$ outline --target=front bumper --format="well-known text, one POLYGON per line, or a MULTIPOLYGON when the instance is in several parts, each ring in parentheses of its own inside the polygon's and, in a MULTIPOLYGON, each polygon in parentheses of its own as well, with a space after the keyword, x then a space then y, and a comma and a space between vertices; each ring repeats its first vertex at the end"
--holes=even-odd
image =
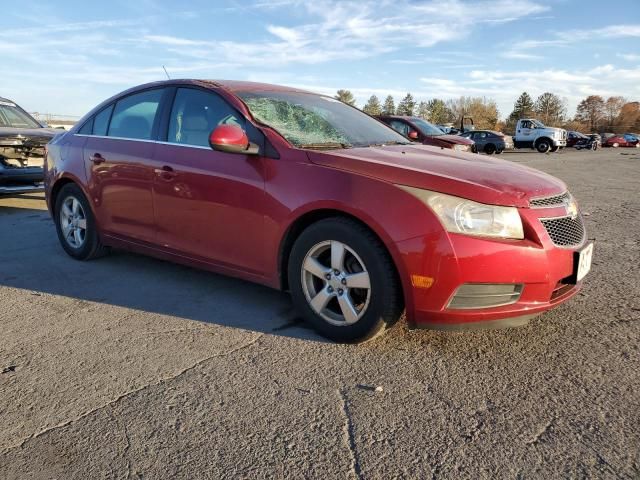
POLYGON ((567 143, 566 139, 552 139, 553 145, 557 147, 566 147, 567 143))
POLYGON ((408 278, 404 289, 409 291, 407 303, 407 316, 413 326, 420 328, 455 330, 465 329, 507 327, 525 324, 533 317, 566 301, 575 295, 581 288, 581 283, 571 283, 575 270, 574 253, 584 247, 586 241, 572 248, 555 247, 540 220, 557 209, 520 209, 526 238, 522 240, 494 240, 457 234, 441 232, 430 237, 420 237, 404 241, 397 244, 408 278), (517 284, 523 286, 520 295, 515 303, 485 308, 450 308, 451 301, 459 287, 465 284, 517 284), (415 281, 425 278, 429 281, 415 281))

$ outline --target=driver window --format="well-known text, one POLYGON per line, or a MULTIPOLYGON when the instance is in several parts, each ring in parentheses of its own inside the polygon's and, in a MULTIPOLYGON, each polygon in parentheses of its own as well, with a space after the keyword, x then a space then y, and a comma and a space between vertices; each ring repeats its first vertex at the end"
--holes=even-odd
POLYGON ((408 136, 409 130, 409 125, 404 122, 397 120, 391 120, 390 125, 392 128, 404 136, 408 136))
POLYGON ((171 113, 167 141, 171 143, 209 147, 209 134, 219 125, 235 125, 245 128, 244 118, 222 98, 216 94, 189 88, 178 88, 171 113))

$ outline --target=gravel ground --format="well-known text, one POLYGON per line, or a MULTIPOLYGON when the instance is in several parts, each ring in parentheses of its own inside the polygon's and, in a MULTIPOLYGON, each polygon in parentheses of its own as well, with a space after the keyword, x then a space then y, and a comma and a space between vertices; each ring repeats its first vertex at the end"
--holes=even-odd
POLYGON ((410 331, 401 323, 381 338, 360 346, 335 345, 322 340, 297 320, 286 295, 260 286, 135 255, 119 253, 88 263, 75 262, 63 253, 40 195, 0 201, 0 478, 456 478, 640 478, 640 196, 640 151, 602 150, 594 153, 569 151, 560 154, 510 153, 502 157, 546 171, 566 180, 585 212, 590 237, 596 241, 594 264, 581 295, 523 328, 469 333, 410 331))

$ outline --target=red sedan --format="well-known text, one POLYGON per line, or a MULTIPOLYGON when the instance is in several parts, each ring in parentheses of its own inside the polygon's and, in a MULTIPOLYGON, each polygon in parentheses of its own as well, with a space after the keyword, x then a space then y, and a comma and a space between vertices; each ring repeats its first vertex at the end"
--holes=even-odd
POLYGON ((457 135, 446 134, 438 127, 423 119, 418 117, 393 115, 394 116, 378 116, 380 120, 410 140, 419 143, 450 149, 461 152, 475 152, 475 142, 468 138, 457 135))
POLYGON ((628 134, 622 135, 616 135, 607 139, 604 146, 617 148, 618 147, 631 147, 640 148, 640 139, 636 135, 628 134))
POLYGON ((246 82, 177 80, 144 85, 131 89, 100 104, 69 131, 49 144, 46 159, 46 197, 62 247, 72 257, 85 261, 106 253, 109 247, 122 248, 288 290, 301 314, 322 334, 338 341, 359 341, 373 336, 396 322, 405 310, 408 321, 418 327, 450 329, 518 325, 574 296, 590 266, 592 244, 588 244, 581 215, 565 184, 552 176, 513 163, 411 143, 391 129, 354 108, 328 97, 288 88, 246 82))

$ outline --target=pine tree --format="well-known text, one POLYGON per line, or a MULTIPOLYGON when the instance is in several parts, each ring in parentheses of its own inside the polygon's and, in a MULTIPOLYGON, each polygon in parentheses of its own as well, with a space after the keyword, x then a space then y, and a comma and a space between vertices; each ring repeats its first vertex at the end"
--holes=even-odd
POLYGON ((408 93, 399 104, 396 110, 397 115, 413 116, 416 104, 416 103, 413 97, 410 93, 408 93))
POLYGON ((348 90, 341 89, 337 91, 337 93, 334 98, 346 104, 353 106, 355 106, 355 99, 352 93, 348 90))
POLYGON ((388 95, 385 100, 382 110, 382 114, 385 115, 394 115, 395 113, 395 103, 393 97, 390 95, 388 95))
POLYGON ((531 97, 527 92, 523 92, 520 96, 516 101, 514 105, 514 109, 510 115, 510 120, 516 121, 520 119, 534 116, 535 112, 534 103, 531 97))
POLYGON ((431 99, 427 104, 428 113, 427 120, 433 123, 438 124, 443 124, 448 122, 451 120, 452 114, 443 100, 439 99, 431 99))
POLYGON ((371 95, 364 107, 363 110, 366 113, 373 116, 380 115, 382 114, 382 107, 377 96, 375 95, 371 95))

